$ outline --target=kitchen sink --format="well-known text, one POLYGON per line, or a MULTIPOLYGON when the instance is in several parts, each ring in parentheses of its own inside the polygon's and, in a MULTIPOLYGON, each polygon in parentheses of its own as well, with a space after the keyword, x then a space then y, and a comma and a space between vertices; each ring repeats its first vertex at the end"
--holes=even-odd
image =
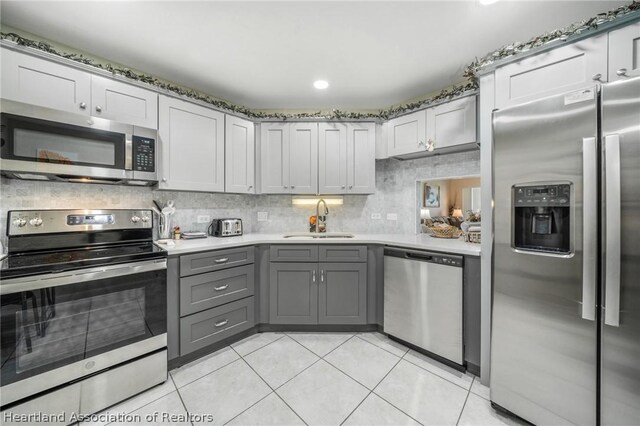
POLYGON ((339 238, 343 239, 348 238, 352 238, 356 237, 353 234, 336 232, 320 233, 316 233, 308 232, 306 233, 295 233, 287 234, 283 235, 283 238, 302 239, 316 239, 320 238, 324 239, 329 238, 329 239, 334 238, 339 238))

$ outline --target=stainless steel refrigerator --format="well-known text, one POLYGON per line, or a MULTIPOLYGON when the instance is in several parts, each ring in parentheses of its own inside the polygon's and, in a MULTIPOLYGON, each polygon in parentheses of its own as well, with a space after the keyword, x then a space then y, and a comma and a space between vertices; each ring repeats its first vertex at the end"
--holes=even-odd
POLYGON ((491 349, 491 400, 494 404, 538 425, 640 425, 640 77, 555 96, 494 112, 494 211, 493 298, 491 349))

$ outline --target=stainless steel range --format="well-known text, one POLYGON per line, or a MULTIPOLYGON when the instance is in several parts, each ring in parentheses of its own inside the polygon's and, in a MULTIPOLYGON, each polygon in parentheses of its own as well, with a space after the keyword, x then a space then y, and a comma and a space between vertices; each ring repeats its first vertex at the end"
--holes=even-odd
POLYGON ((164 381, 167 377, 166 296, 166 252, 155 246, 152 240, 153 222, 151 210, 46 210, 42 211, 11 211, 8 215, 8 257, 2 261, 0 272, 1 330, 1 403, 3 413, 26 414, 35 412, 92 414, 164 381))

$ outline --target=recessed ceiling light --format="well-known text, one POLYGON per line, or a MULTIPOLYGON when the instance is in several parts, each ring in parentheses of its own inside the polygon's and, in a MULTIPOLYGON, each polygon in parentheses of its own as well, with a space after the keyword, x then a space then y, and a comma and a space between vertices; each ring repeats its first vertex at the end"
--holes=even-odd
POLYGON ((329 87, 329 83, 327 81, 323 80, 318 80, 314 82, 313 85, 316 89, 323 90, 329 87))
POLYGON ((481 5, 489 5, 495 3, 500 0, 478 0, 481 5))

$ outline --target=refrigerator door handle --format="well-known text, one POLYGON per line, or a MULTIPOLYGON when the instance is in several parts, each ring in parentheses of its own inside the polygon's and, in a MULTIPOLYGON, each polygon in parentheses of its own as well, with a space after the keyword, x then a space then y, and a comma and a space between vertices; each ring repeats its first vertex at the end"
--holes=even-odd
POLYGON ((597 213, 598 209, 597 198, 597 192, 598 188, 597 181, 597 146, 595 137, 591 137, 582 139, 583 145, 583 244, 582 305, 582 319, 595 321, 596 317, 596 306, 597 258, 597 213))
POLYGON ((605 225, 605 301, 604 305, 605 315, 605 324, 616 327, 620 325, 619 317, 620 311, 620 280, 621 258, 621 216, 620 211, 621 207, 620 172, 620 137, 616 134, 604 136, 605 158, 605 212, 606 216, 605 225))

